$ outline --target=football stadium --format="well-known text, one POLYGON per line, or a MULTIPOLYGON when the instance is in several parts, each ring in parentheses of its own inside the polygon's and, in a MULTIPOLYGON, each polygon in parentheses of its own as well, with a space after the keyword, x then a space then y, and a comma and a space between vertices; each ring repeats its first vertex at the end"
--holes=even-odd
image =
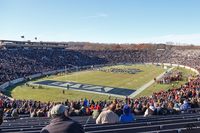
POLYGON ((95 1, 88 0, 84 1, 65 1, 13 0, 12 2, 8 0, 2 0, 0 3, 0 14, 1 18, 0 25, 0 133, 200 133, 200 46, 199 21, 200 23, 199 8, 200 2, 193 0, 189 1, 183 0, 174 1, 170 0, 161 2, 156 0, 142 1, 130 1, 132 0, 121 1, 107 0, 95 1))
MULTIPOLYGON (((160 44, 154 45, 147 44, 145 47, 138 49, 142 45, 138 45, 128 50, 121 48, 116 50, 113 46, 109 46, 110 51, 104 49, 100 50, 90 48, 86 45, 96 45, 94 44, 81 44, 88 49, 79 49, 80 45, 75 48, 73 45, 65 43, 33 42, 5 40, 1 40, 1 56, 2 64, 1 73, 1 96, 3 101, 5 118, 1 128, 3 132, 38 132, 48 123, 50 119, 47 114, 55 104, 61 103, 69 108, 69 116, 83 124, 85 128, 84 132, 112 132, 114 129, 117 132, 144 132, 142 131, 176 132, 180 130, 186 131, 190 128, 197 130, 198 122, 198 98, 199 92, 198 88, 199 84, 199 69, 197 57, 200 55, 198 47, 174 46, 160 44), (116 113, 120 115, 120 112, 127 103, 136 117, 136 121, 127 124, 123 123, 108 125, 95 125, 95 113, 99 112, 108 105, 113 104, 113 101, 116 105, 116 113), (153 112, 144 117, 146 110, 151 107, 153 112), (189 53, 193 54, 187 59, 189 53), (159 107, 161 111, 155 111, 159 107), (7 127, 13 124, 14 127, 7 127), (145 128, 143 127, 145 123, 147 124, 145 128)), ((107 45, 103 45, 100 47, 107 47, 107 45)))

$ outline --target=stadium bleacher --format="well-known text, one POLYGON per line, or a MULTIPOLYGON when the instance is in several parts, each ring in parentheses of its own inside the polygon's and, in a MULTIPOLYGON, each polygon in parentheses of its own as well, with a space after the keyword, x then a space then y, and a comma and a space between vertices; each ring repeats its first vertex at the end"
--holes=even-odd
MULTIPOLYGON (((0 84, 18 78, 44 71, 55 70, 55 68, 62 68, 65 66, 62 64, 71 64, 75 63, 75 65, 80 66, 97 64, 112 63, 119 63, 123 62, 130 63, 157 62, 167 62, 180 64, 187 65, 196 69, 200 70, 199 63, 200 65, 200 60, 195 57, 200 57, 200 52, 196 51, 197 50, 178 49, 175 47, 166 49, 165 51, 159 52, 155 48, 150 50, 145 49, 141 50, 105 50, 101 51, 89 50, 83 51, 69 50, 63 51, 63 49, 54 49, 56 50, 48 49, 36 49, 34 48, 26 49, 20 48, 14 48, 0 49, 1 60, 0 61, 0 70, 1 68, 0 77, 0 84), (21 64, 25 67, 20 68, 21 64), (188 56, 189 53, 192 56, 188 56), (54 57, 60 57, 58 59, 54 57)), ((196 133, 200 132, 200 117, 199 108, 189 110, 188 109, 186 113, 174 115, 156 116, 142 117, 144 116, 136 116, 137 121, 130 123, 102 124, 95 124, 95 120, 88 116, 77 116, 72 118, 82 124, 86 133, 109 133, 113 132, 118 133, 134 133, 138 132, 149 133, 196 133)), ((2 133, 36 133, 40 132, 42 128, 50 123, 50 118, 46 117, 40 117, 30 118, 29 115, 21 115, 18 119, 14 119, 10 117, 6 117, 3 123, 0 127, 2 133)))
MULTIPOLYGON (((107 124, 95 124, 95 120, 90 117, 91 116, 72 117, 72 119, 77 121, 81 123, 83 126, 86 133, 109 133, 113 132, 118 133, 134 133, 139 132, 170 133, 195 132, 199 131, 200 121, 200 113, 187 113, 185 114, 174 115, 158 116, 153 116, 145 118, 141 116, 137 116, 136 121, 131 123, 127 123, 107 124)), ((43 127, 49 123, 50 119, 50 118, 39 117, 33 118, 26 117, 19 119, 15 119, 9 118, 5 119, 3 124, 2 124, 0 128, 2 133, 6 132, 6 133, 10 132, 14 133, 16 132, 20 133, 24 132, 31 133, 39 133, 43 127)))

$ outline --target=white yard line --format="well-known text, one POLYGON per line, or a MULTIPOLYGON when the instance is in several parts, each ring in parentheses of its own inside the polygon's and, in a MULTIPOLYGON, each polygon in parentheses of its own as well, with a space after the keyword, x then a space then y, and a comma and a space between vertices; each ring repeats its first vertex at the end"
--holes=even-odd
MULTIPOLYGON (((142 86, 130 95, 128 96, 131 98, 133 98, 140 93, 146 89, 150 86, 156 81, 152 80, 142 86)), ((166 71, 164 72, 157 77, 155 78, 157 79, 161 78, 166 72, 166 71)), ((169 73, 174 67, 171 68, 167 70, 169 73)))

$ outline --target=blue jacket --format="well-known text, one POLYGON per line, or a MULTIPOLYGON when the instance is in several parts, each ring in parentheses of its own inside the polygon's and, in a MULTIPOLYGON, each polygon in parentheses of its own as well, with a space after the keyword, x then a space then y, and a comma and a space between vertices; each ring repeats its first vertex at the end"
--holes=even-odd
POLYGON ((134 115, 130 114, 126 115, 127 114, 122 114, 119 119, 120 122, 124 123, 133 122, 135 119, 134 115))
POLYGON ((184 111, 191 108, 189 104, 190 103, 185 103, 180 106, 180 110, 184 111))
POLYGON ((120 116, 119 121, 123 123, 132 122, 136 119, 135 118, 133 114, 131 114, 131 110, 129 106, 127 105, 126 104, 123 108, 123 114, 120 116))

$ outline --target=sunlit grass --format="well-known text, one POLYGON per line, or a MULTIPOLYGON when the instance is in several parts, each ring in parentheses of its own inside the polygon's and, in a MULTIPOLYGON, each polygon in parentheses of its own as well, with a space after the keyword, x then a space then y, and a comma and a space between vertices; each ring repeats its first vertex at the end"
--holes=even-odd
MULTIPOLYGON (((47 80, 68 81, 72 81, 80 83, 84 83, 98 85, 117 87, 133 89, 136 89, 148 82, 162 73, 166 70, 161 67, 162 66, 148 65, 137 65, 125 66, 121 65, 119 66, 115 66, 113 67, 122 68, 134 68, 142 70, 143 71, 136 74, 113 73, 109 73, 95 70, 93 71, 88 71, 90 70, 78 72, 62 75, 58 75, 46 77, 35 81, 47 80)), ((66 99, 73 100, 83 99, 86 98, 96 100, 109 100, 109 96, 98 94, 84 92, 80 91, 66 90, 64 95, 62 92, 62 89, 55 88, 51 87, 36 88, 34 89, 25 85, 21 85, 11 90, 11 96, 17 99, 30 99, 44 101, 65 101, 66 99)), ((173 87, 178 87, 186 82, 187 82, 186 77, 190 74, 195 74, 191 71, 183 68, 176 68, 174 69, 178 69, 184 73, 184 77, 185 77, 183 81, 175 82, 174 83, 165 85, 161 84, 154 84, 148 88, 140 94, 137 96, 143 96, 150 95, 154 92, 156 92, 162 90, 167 90, 173 87)), ((113 96, 111 100, 115 98, 113 96)))
POLYGON ((143 84, 148 82, 159 75, 165 71, 161 66, 149 65, 134 65, 128 66, 121 65, 113 67, 118 68, 124 69, 131 68, 139 69, 143 72, 139 72, 135 74, 120 73, 104 72, 95 70, 91 71, 90 70, 86 71, 77 72, 60 76, 51 76, 47 78, 41 79, 42 80, 46 80, 46 79, 50 80, 63 81, 73 81, 73 82, 89 84, 106 86, 124 88, 133 89, 135 90, 142 86, 143 84))
POLYGON ((135 97, 144 96, 148 96, 152 94, 154 93, 152 92, 158 92, 162 90, 166 91, 167 90, 174 88, 176 88, 181 87, 179 86, 186 84, 184 83, 188 82, 188 76, 193 75, 194 75, 196 74, 192 71, 188 69, 177 67, 172 70, 177 70, 182 72, 183 76, 183 80, 181 81, 176 81, 169 84, 159 84, 155 83, 148 88, 146 89, 135 97))

